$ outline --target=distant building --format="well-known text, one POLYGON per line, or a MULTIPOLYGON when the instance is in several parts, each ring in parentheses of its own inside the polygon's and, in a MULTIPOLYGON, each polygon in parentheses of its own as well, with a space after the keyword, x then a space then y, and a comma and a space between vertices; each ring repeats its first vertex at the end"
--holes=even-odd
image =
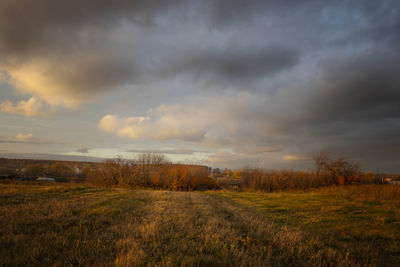
POLYGON ((383 179, 383 182, 385 183, 389 183, 394 179, 387 177, 383 179))
POLYGON ((387 184, 389 184, 400 185, 400 180, 394 180, 393 178, 387 177, 383 179, 383 182, 387 184))

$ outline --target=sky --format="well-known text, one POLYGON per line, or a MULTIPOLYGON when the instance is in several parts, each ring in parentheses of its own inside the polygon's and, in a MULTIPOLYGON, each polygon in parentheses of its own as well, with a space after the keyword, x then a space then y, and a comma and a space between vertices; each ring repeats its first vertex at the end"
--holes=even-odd
POLYGON ((77 159, 111 158, 119 155, 129 159, 147 151, 162 153, 175 162, 190 163, 233 169, 250 166, 278 169, 306 170, 312 168, 312 156, 321 151, 359 163, 364 170, 400 173, 400 2, 396 0, 307 1, 273 0, 175 0, 167 1, 145 0, 68 0, 0 0, 0 156, 77 159))

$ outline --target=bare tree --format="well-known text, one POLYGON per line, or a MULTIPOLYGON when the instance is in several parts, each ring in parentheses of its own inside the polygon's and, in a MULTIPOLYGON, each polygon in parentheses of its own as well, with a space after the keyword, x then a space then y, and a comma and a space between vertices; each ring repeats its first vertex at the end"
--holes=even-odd
POLYGON ((139 155, 137 161, 136 161, 138 172, 139 170, 139 176, 144 185, 148 185, 151 183, 152 177, 157 176, 159 180, 161 178, 160 177, 165 170, 165 166, 170 163, 169 161, 163 154, 157 153, 147 152, 149 153, 144 153, 139 155))
POLYGON ((320 177, 322 171, 325 170, 326 170, 330 160, 327 152, 323 152, 323 151, 314 155, 313 157, 315 168, 316 173, 317 177, 320 177))
POLYGON ((327 184, 350 184, 359 178, 358 177, 360 172, 360 168, 358 163, 353 163, 342 157, 335 159, 331 159, 327 152, 321 152, 313 156, 314 161, 316 176, 319 178, 323 178, 327 180, 327 184))

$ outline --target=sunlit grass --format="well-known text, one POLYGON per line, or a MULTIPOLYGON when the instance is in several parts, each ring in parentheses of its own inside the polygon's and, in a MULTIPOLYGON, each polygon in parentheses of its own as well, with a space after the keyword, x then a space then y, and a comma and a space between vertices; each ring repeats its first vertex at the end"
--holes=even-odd
POLYGON ((329 265, 394 265, 400 261, 399 244, 399 202, 389 188, 366 187, 330 188, 304 193, 239 193, 218 191, 200 192, 177 192, 94 187, 82 185, 58 184, 0 184, 0 265, 9 266, 40 265, 67 266, 71 265, 122 266, 221 266, 259 266, 294 265, 298 266, 329 265))
POLYGON ((371 185, 366 186, 335 187, 316 190, 306 193, 247 193, 225 192, 209 192, 212 196, 228 199, 243 207, 254 209, 261 213, 276 226, 287 227, 300 230, 312 235, 317 236, 328 246, 348 254, 353 258, 359 261, 369 258, 370 262, 382 264, 400 262, 400 202, 398 197, 399 187, 386 185, 371 185))

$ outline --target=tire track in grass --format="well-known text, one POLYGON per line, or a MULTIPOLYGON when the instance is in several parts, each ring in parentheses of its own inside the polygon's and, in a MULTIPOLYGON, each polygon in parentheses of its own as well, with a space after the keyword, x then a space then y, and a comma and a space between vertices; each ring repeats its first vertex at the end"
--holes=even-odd
POLYGON ((241 266, 249 265, 258 266, 271 266, 284 265, 307 266, 346 266, 351 265, 356 266, 359 265, 349 259, 346 255, 342 255, 337 251, 330 248, 326 248, 321 241, 298 230, 292 230, 286 227, 276 227, 261 214, 252 209, 248 209, 244 206, 239 206, 231 201, 222 198, 209 195, 203 195, 213 208, 213 213, 219 214, 226 220, 231 222, 231 227, 236 230, 236 240, 232 236, 230 240, 233 246, 240 248, 234 255, 245 255, 239 261, 241 266))
POLYGON ((276 227, 261 214, 244 205, 239 205, 225 198, 198 192, 140 191, 125 189, 100 189, 86 190, 66 188, 52 189, 49 196, 38 194, 38 188, 33 188, 32 193, 26 188, 20 193, 12 189, 10 194, 17 197, 16 203, 8 202, 8 198, 3 199, 8 205, 1 206, 0 225, 1 229, 0 246, 9 248, 7 256, 0 253, 0 265, 25 265, 29 263, 33 265, 128 266, 280 266, 284 265, 307 266, 338 266, 355 265, 349 259, 333 250, 324 247, 322 242, 299 231, 276 227), (14 220, 11 225, 17 233, 8 233, 8 219, 14 220), (59 200, 54 196, 61 194, 59 200), (27 222, 25 226, 20 224, 27 222))
POLYGON ((306 236, 301 231, 291 231, 287 228, 277 229, 261 216, 256 213, 234 205, 228 201, 197 192, 156 192, 150 192, 154 205, 146 213, 139 224, 133 225, 123 242, 124 248, 114 262, 119 266, 133 265, 138 266, 278 266, 286 265, 307 266, 341 266, 356 265, 332 249, 326 249, 320 241, 306 236))

